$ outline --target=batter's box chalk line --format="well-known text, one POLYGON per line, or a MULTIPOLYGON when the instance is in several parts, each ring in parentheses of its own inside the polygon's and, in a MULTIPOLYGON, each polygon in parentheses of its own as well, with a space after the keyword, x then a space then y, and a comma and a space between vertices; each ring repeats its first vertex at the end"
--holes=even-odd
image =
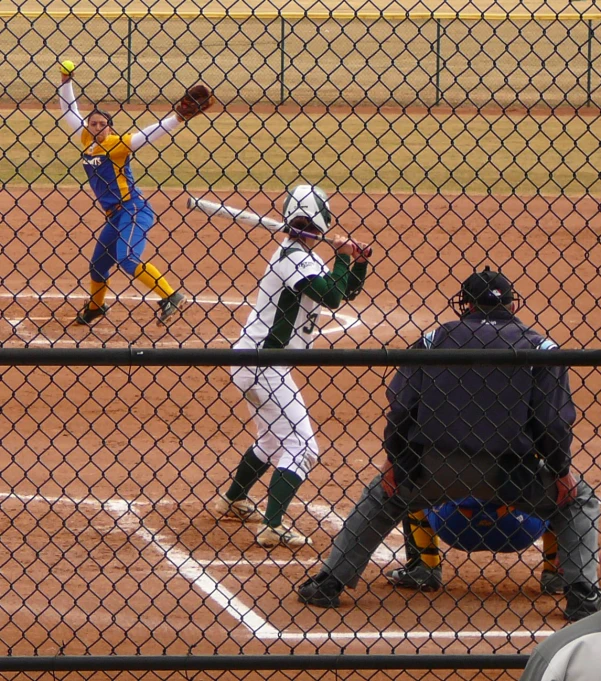
MULTIPOLYGON (((396 630, 374 631, 304 631, 279 630, 237 596, 230 591, 209 573, 209 568, 230 567, 230 561, 217 561, 213 558, 198 560, 192 557, 189 551, 175 545, 173 538, 152 531, 145 526, 143 507, 156 507, 157 503, 116 498, 102 500, 92 496, 77 498, 36 494, 26 495, 9 492, 0 493, 0 500, 17 500, 22 503, 37 502, 45 504, 63 503, 75 506, 87 505, 96 510, 102 510, 111 516, 120 530, 127 534, 131 541, 135 538, 154 550, 182 577, 195 589, 211 600, 242 627, 246 637, 267 640, 339 642, 390 641, 400 642, 416 640, 449 641, 502 639, 506 642, 516 639, 528 639, 533 640, 547 637, 556 632, 546 629, 535 630, 517 629, 512 631, 497 629, 482 631, 475 630, 445 631, 404 631, 396 630)), ((247 561, 244 563, 253 567, 273 565, 279 566, 279 562, 247 561)), ((310 567, 315 561, 295 561, 305 567, 310 567)), ((330 507, 321 504, 316 512, 323 515, 323 509, 330 507)), ((292 565, 296 559, 290 558, 284 565, 292 565)), ((235 560, 236 565, 243 565, 242 560, 235 560)))
MULTIPOLYGON (((25 316, 16 318, 8 317, 3 318, 13 327, 13 333, 30 345, 77 345, 81 341, 61 337, 53 338, 30 329, 30 325, 39 326, 34 322, 42 322, 51 320, 52 316, 34 317, 25 316)), ((351 315, 322 309, 321 315, 330 318, 320 331, 321 335, 345 333, 354 328, 363 325, 362 319, 351 315)), ((0 292, 0 299, 10 299, 16 302, 20 299, 27 300, 34 300, 38 302, 57 300, 64 302, 72 300, 83 301, 89 299, 89 295, 79 293, 69 294, 54 292, 38 293, 26 291, 13 294, 9 292, 0 292)), ((223 305, 227 307, 235 308, 252 305, 246 298, 234 299, 213 295, 205 296, 189 296, 189 303, 205 306, 223 305)), ((151 303, 161 300, 158 296, 150 294, 145 296, 126 294, 120 295, 108 294, 107 300, 139 303, 145 301, 151 303)), ((171 341, 154 341, 153 345, 160 347, 180 347, 205 346, 205 342, 188 340, 182 343, 178 343, 171 341)), ((233 338, 221 336, 212 342, 230 343, 236 340, 237 336, 233 338)), ((102 332, 101 326, 94 333, 102 332)))

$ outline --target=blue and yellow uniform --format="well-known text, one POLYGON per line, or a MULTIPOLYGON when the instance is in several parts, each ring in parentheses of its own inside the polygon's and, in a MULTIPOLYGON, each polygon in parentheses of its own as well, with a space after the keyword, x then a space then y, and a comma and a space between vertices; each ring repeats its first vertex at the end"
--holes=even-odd
POLYGON ((90 262, 90 300, 76 318, 78 324, 88 324, 107 313, 108 307, 104 304, 111 271, 116 265, 160 297, 159 308, 159 322, 164 323, 183 307, 187 298, 172 288, 152 263, 143 262, 142 257, 148 234, 155 221, 155 216, 149 204, 136 186, 130 163, 132 153, 146 144, 155 142, 164 135, 173 132, 182 121, 177 115, 172 115, 137 132, 121 136, 113 132, 111 115, 95 109, 85 122, 79 113, 70 77, 63 74, 59 94, 63 122, 73 131, 75 140, 82 146, 82 162, 93 193, 106 217, 90 262))
MULTIPOLYGON (((106 284, 111 270, 116 264, 132 277, 138 276, 148 232, 154 224, 154 214, 150 206, 135 185, 130 163, 131 155, 131 135, 119 136, 111 133, 101 144, 96 144, 91 133, 84 127, 81 137, 83 148, 83 164, 92 190, 101 207, 107 216, 107 221, 102 229, 90 263, 90 273, 92 281, 99 284, 106 284)), ((151 282, 153 289, 161 274, 151 282)), ((169 296, 173 289, 165 291, 169 296)))
POLYGON ((124 203, 137 199, 141 199, 142 195, 135 185, 130 163, 132 134, 121 135, 109 134, 101 144, 95 143, 93 135, 84 127, 81 134, 81 141, 83 149, 83 162, 92 191, 103 209, 108 213, 113 212, 124 203))

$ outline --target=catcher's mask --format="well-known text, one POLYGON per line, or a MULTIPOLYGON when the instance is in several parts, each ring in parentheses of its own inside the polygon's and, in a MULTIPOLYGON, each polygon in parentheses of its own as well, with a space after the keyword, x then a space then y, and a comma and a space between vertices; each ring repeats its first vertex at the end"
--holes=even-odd
POLYGON ((113 128, 113 120, 111 115, 105 111, 98 108, 94 108, 87 117, 87 121, 92 116, 96 114, 100 115, 105 118, 107 122, 107 126, 113 128))
POLYGON ((512 311, 516 312, 522 302, 519 296, 515 291, 511 282, 503 274, 491 270, 489 266, 485 266, 483 272, 475 272, 463 282, 460 292, 451 298, 450 303, 452 308, 460 317, 482 308, 493 309, 502 306, 513 306, 512 311))
POLYGON ((327 194, 319 188, 309 185, 298 185, 290 191, 284 202, 283 211, 284 221, 288 224, 295 218, 300 216, 308 218, 312 224, 323 234, 327 232, 330 226, 331 218, 327 194))

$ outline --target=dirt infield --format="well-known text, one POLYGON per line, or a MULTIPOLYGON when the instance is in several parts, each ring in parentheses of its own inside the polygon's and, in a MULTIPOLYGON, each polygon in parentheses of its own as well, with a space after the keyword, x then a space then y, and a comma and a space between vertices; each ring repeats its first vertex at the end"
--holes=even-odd
MULTIPOLYGON (((5 370, 1 386, 3 449, 8 456, 2 470, 0 585, 4 613, 2 654, 104 653, 187 654, 258 652, 521 652, 564 623, 554 598, 538 595, 539 549, 517 556, 447 553, 444 591, 430 596, 391 590, 381 573, 386 564, 403 559, 402 538, 395 532, 380 550, 357 591, 346 594, 339 612, 301 607, 291 590, 329 549, 332 536, 382 457, 384 388, 390 369, 310 368, 296 373, 317 429, 322 456, 291 512, 299 526, 313 535, 316 545, 293 556, 281 549, 267 553, 255 545, 250 530, 225 523, 217 525, 210 511, 211 502, 253 437, 246 410, 224 369, 13 368, 5 370)), ((443 196, 335 196, 332 208, 344 228, 375 245, 374 268, 363 295, 328 319, 316 347, 403 347, 436 321, 453 318, 447 300, 473 268, 489 263, 512 277, 525 301, 522 320, 537 323, 566 347, 599 347, 596 306, 601 294, 599 277, 601 217, 594 199, 443 196)), ((87 261, 102 218, 84 192, 11 189, 0 194, 5 226, 0 238, 0 266, 4 273, 0 335, 4 347, 171 346, 227 347, 236 336, 276 240, 269 233, 207 223, 201 213, 187 214, 184 195, 156 192, 150 199, 160 219, 146 253, 195 299, 184 316, 165 332, 151 323, 156 310, 118 273, 111 282, 116 297, 109 318, 89 331, 69 324, 86 295, 87 261)), ((581 414, 576 430, 576 461, 592 483, 600 483, 598 467, 588 470, 600 450, 596 425, 601 417, 597 396, 601 385, 597 369, 572 371, 572 385, 581 414)), ((258 212, 269 210, 273 196, 244 196, 258 212)))

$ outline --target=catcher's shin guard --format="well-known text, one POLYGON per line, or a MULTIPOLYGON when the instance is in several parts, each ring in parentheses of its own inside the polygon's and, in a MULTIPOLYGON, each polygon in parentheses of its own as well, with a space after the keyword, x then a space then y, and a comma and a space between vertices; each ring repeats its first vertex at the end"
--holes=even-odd
POLYGON ((403 519, 403 529, 405 536, 405 546, 408 566, 415 562, 420 561, 431 568, 435 568, 439 566, 441 561, 439 546, 439 538, 429 523, 424 511, 411 512, 403 519))

